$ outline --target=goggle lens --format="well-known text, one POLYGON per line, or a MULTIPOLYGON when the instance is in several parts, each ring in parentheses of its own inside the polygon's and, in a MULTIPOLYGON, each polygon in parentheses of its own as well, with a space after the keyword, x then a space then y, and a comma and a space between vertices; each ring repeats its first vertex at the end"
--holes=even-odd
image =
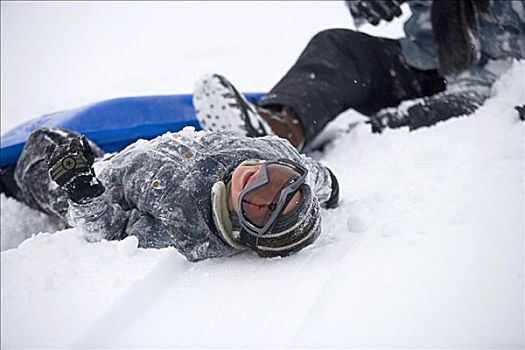
MULTIPOLYGON (((241 209, 244 216, 248 220, 254 225, 262 228, 267 222, 272 213, 277 209, 281 193, 284 189, 290 186, 303 175, 296 170, 289 166, 277 163, 267 164, 266 169, 268 176, 268 181, 262 185, 246 192, 241 199, 241 209)), ((287 200, 292 197, 296 191, 287 196, 287 200)), ((262 168, 261 173, 265 170, 262 168)))

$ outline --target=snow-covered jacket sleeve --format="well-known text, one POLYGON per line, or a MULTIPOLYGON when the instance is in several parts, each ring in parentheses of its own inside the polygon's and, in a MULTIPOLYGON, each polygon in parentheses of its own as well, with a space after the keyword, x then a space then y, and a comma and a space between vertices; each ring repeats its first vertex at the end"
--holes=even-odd
POLYGON ((125 211, 117 204, 110 202, 110 197, 104 194, 87 204, 78 204, 70 201, 68 216, 69 224, 74 227, 81 227, 86 233, 86 238, 90 241, 98 241, 102 239, 113 240, 133 235, 137 237, 139 242, 139 247, 148 248, 158 248, 173 247, 190 261, 195 261, 207 258, 232 255, 239 252, 211 240, 201 247, 188 240, 183 233, 171 230, 158 219, 147 213, 143 213, 136 209, 125 211))
POLYGON ((123 238, 128 219, 129 213, 125 211, 117 204, 111 204, 106 192, 100 196, 95 198, 91 202, 83 204, 79 204, 69 200, 68 223, 74 227, 80 227, 86 231, 88 240, 93 241, 97 241, 101 239, 106 239, 110 240, 123 238))
POLYGON ((69 203, 68 220, 73 227, 82 227, 87 233, 89 240, 120 239, 133 234, 139 239, 139 246, 146 248, 160 248, 173 246, 190 261, 194 261, 207 258, 232 255, 239 252, 224 242, 215 234, 211 212, 211 188, 219 172, 214 166, 217 163, 207 156, 196 156, 196 145, 192 144, 184 145, 182 137, 168 135, 149 141, 137 142, 106 161, 106 164, 97 164, 102 167, 96 174, 107 189, 101 196, 86 204, 69 203))
MULTIPOLYGON (((79 204, 69 200, 69 204, 67 220, 70 225, 74 227, 80 227, 86 232, 88 240, 95 241, 102 239, 114 240, 123 238, 130 234, 130 231, 134 231, 133 224, 140 221, 137 217, 137 215, 145 216, 149 214, 143 211, 139 212, 135 203, 129 203, 129 196, 125 196, 127 191, 137 191, 141 188, 131 181, 130 184, 125 183, 127 178, 141 178, 133 176, 124 177, 123 174, 131 174, 131 169, 125 165, 128 164, 121 158, 113 157, 108 161, 104 161, 94 164, 97 171, 97 175, 102 182, 105 188, 105 192, 88 203, 79 204), (102 171, 97 170, 102 167, 102 171), (131 216, 135 220, 130 220, 131 216)), ((135 166, 135 172, 139 172, 142 170, 135 164, 131 164, 135 166)), ((138 236, 140 246, 145 246, 140 240, 138 236)), ((161 229, 160 222, 158 226, 157 229, 161 229)), ((130 152, 131 146, 126 152, 130 152)), ((154 224, 152 220, 150 224, 154 224)))
POLYGON ((125 211, 117 204, 110 202, 109 196, 103 195, 86 204, 70 203, 68 221, 74 227, 81 227, 86 233, 88 241, 98 241, 102 239, 112 240, 119 239, 132 235, 138 237, 139 247, 148 248, 158 248, 173 247, 190 261, 195 261, 207 258, 232 255, 239 252, 228 248, 212 240, 208 241, 203 246, 195 245, 185 237, 184 233, 171 230, 158 219, 147 213, 141 212, 136 209, 125 211))

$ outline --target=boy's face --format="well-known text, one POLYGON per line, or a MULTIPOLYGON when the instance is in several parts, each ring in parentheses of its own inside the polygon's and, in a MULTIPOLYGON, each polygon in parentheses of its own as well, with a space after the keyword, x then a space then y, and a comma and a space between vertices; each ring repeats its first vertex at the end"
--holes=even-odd
MULTIPOLYGON (((262 166, 259 164, 247 164, 243 165, 241 164, 236 168, 232 174, 231 183, 231 197, 229 203, 229 207, 230 211, 238 212, 238 202, 240 193, 249 185, 256 179, 259 177, 262 166)), ((297 191, 294 195, 283 211, 283 215, 284 214, 288 213, 297 207, 300 202, 301 198, 301 193, 297 191)))

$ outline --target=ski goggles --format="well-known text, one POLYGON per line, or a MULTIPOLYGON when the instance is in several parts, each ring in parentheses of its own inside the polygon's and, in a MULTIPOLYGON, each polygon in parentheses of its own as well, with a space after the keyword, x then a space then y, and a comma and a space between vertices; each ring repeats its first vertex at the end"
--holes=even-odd
POLYGON ((256 236, 260 236, 269 231, 291 199, 305 181, 308 172, 306 168, 288 159, 279 159, 261 163, 260 175, 246 188, 240 193, 238 201, 239 215, 240 224, 250 233, 256 236))

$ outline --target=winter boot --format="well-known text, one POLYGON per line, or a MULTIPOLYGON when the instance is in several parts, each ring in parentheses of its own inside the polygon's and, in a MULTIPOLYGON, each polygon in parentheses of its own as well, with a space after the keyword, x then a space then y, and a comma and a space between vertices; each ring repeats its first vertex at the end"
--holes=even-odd
POLYGON ((208 131, 231 131, 243 136, 258 137, 275 134, 270 127, 257 112, 255 106, 247 101, 227 79, 217 73, 206 77, 197 82, 193 95, 193 102, 195 109, 197 118, 202 128, 208 131))
POLYGON ((372 132, 376 133, 380 133, 386 128, 396 128, 408 126, 411 131, 423 127, 433 125, 440 121, 444 121, 451 118, 472 114, 475 110, 482 105, 489 95, 489 88, 485 89, 476 89, 463 91, 449 92, 445 92, 421 99, 416 102, 412 101, 403 102, 399 107, 385 109, 370 117, 370 123, 372 127, 372 132))
POLYGON ((287 139, 294 147, 300 151, 304 147, 305 141, 305 132, 304 127, 297 117, 295 115, 291 107, 285 106, 270 106, 262 107, 258 106, 257 109, 258 114, 269 124, 274 133, 280 137, 287 139))

